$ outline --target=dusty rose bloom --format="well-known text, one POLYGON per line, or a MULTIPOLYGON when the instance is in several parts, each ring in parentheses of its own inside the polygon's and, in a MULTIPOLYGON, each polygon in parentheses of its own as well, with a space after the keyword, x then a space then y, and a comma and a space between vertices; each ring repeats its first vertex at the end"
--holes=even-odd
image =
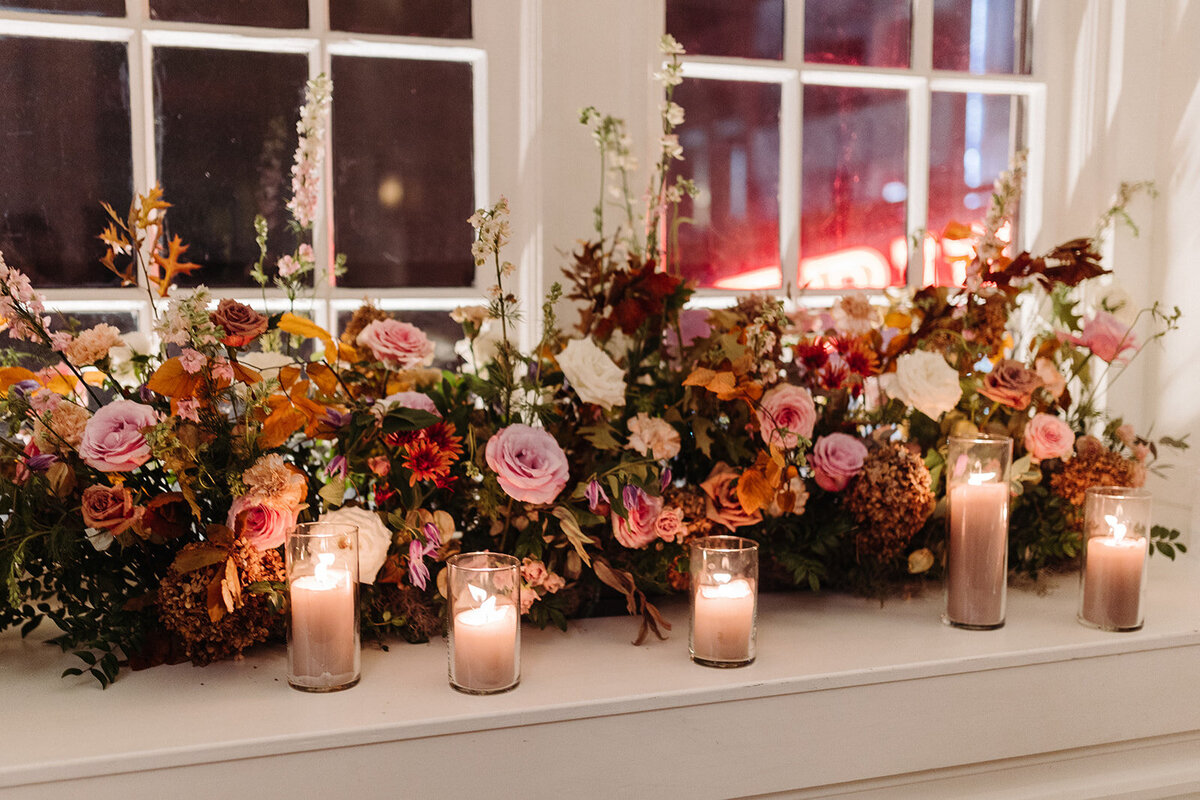
POLYGON ((816 418, 816 412, 811 394, 807 389, 784 383, 769 390, 762 398, 758 412, 761 436, 765 443, 777 445, 784 449, 796 448, 801 438, 811 439, 816 418))
POLYGON ((368 348, 377 360, 394 369, 409 369, 417 367, 427 366, 433 362, 435 346, 421 330, 412 324, 389 318, 371 322, 358 335, 356 339, 357 344, 368 348))
POLYGON ((1103 361, 1110 363, 1121 358, 1126 351, 1138 349, 1137 339, 1131 328, 1123 323, 1110 312, 1099 311, 1085 323, 1080 336, 1069 337, 1068 341, 1088 348, 1103 361))
POLYGON ((556 593, 565 586, 565 580, 561 575, 555 574, 550 574, 543 583, 543 587, 547 593, 556 593))
POLYGON ((259 495, 247 494, 235 500, 228 515, 227 526, 257 549, 261 551, 276 548, 283 544, 288 530, 295 526, 298 512, 296 508, 275 500, 268 500, 259 495))
POLYGON ((511 498, 528 503, 544 504, 552 502, 567 484, 569 477, 569 466, 566 455, 552 435, 543 429, 520 424, 514 424, 500 430, 488 440, 485 450, 486 463, 495 473, 500 486, 511 498))
POLYGON ((231 299, 227 298, 220 301, 216 310, 209 315, 213 323, 223 329, 226 335, 221 341, 228 347, 242 347, 265 332, 268 326, 268 319, 250 307, 231 299))
POLYGON ((1028 369, 1018 361, 1006 359, 998 363, 984 379, 979 392, 990 399, 1018 410, 1022 410, 1028 407, 1034 391, 1043 385, 1044 381, 1038 374, 1028 369))
POLYGON ((128 400, 117 400, 103 407, 88 421, 78 448, 79 454, 89 466, 104 472, 125 472, 133 470, 150 459, 151 451, 142 431, 158 423, 158 414, 151 407, 128 400))
POLYGON ((1024 443, 1031 457, 1039 461, 1044 460, 1065 458, 1072 453, 1075 442, 1075 434, 1066 422, 1055 416, 1038 412, 1027 424, 1024 433, 1024 443))
POLYGON ((688 530, 683 520, 683 512, 678 507, 670 506, 662 510, 655 522, 654 528, 657 538, 667 542, 681 541, 687 537, 688 530))
POLYGON ((545 581, 549 573, 543 561, 526 558, 522 561, 521 571, 523 579, 531 586, 536 587, 542 585, 545 581))
POLYGON ((833 433, 819 438, 808 461, 814 470, 814 476, 817 484, 828 491, 841 491, 861 470, 868 451, 865 445, 856 437, 843 433, 833 433))
POLYGON ((614 513, 611 518, 614 535, 618 542, 627 548, 634 549, 644 547, 657 538, 656 521, 663 507, 663 498, 651 496, 639 487, 627 484, 622 493, 622 498, 628 514, 628 520, 614 513))
POLYGON ((756 524, 763 520, 760 511, 750 514, 745 511, 737 497, 736 482, 742 473, 724 462, 718 462, 706 480, 700 484, 706 495, 706 514, 707 518, 732 530, 745 526, 756 524))
POLYGON ((124 532, 132 526, 137 518, 137 509, 134 505, 132 497, 128 489, 122 486, 113 486, 93 485, 84 490, 82 497, 82 514, 85 524, 91 528, 105 531, 115 536, 124 532))

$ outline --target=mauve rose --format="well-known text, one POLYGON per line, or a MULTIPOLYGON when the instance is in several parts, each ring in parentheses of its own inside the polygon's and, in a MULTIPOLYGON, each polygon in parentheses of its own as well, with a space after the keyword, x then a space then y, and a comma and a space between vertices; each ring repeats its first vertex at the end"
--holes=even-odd
POLYGON ((1034 391, 1043 385, 1043 379, 1035 372, 1028 369, 1018 361, 1006 359, 999 362, 984 378, 979 392, 990 399, 1018 410, 1026 409, 1029 405, 1034 391))
POLYGON ((758 412, 761 435, 765 443, 778 445, 784 449, 794 449, 802 438, 811 439, 816 418, 816 412, 811 394, 807 389, 789 384, 782 384, 771 389, 762 398, 758 412))
POLYGON ((1026 426, 1024 433, 1024 444, 1032 458, 1039 461, 1067 457, 1074 450, 1075 434, 1067 423, 1054 415, 1037 412, 1026 426))
POLYGON ((860 472, 868 452, 866 446, 856 437, 842 433, 832 433, 817 440, 809 459, 809 464, 813 467, 815 480, 819 486, 828 491, 841 491, 847 486, 850 480, 860 472))
POLYGON ((544 430, 521 424, 513 424, 501 430, 489 439, 485 452, 487 464, 496 474, 500 486, 508 495, 519 501, 540 504, 551 503, 566 485, 569 477, 569 465, 565 454, 552 435, 544 430))
POLYGON ((1098 358, 1110 363, 1119 358, 1127 350, 1136 350, 1138 346, 1135 336, 1130 327, 1121 322, 1118 318, 1109 312, 1099 311, 1085 323, 1081 335, 1068 338, 1072 343, 1088 347, 1098 358))
POLYGON ((92 485, 82 492, 82 513, 85 524, 90 528, 106 531, 113 536, 123 533, 133 525, 138 515, 129 490, 122 486, 112 486, 92 485))
POLYGON ((220 341, 228 347, 242 347, 265 332, 268 326, 268 318, 250 307, 231 299, 227 298, 220 301, 216 310, 210 314, 211 321, 225 331, 225 337, 220 341))
POLYGON ((628 515, 628 520, 614 513, 612 517, 612 526, 615 537, 620 544, 631 549, 641 548, 655 540, 658 536, 655 524, 663 508, 663 498, 651 496, 639 487, 628 485, 623 489, 622 496, 628 515))
POLYGON ((377 360, 394 369, 408 369, 430 365, 433 361, 435 346, 422 331, 412 324, 389 318, 371 322, 361 331, 356 339, 358 345, 367 347, 377 360))
POLYGON ((1107 450, 1105 446, 1097 437, 1090 435, 1084 435, 1076 439, 1075 444, 1075 450, 1077 455, 1084 458, 1089 458, 1094 457, 1107 450))
POLYGON ((235 500, 228 515, 227 526, 258 550, 263 551, 279 547, 284 543, 287 531, 296 525, 298 510, 285 504, 266 500, 260 496, 249 494, 235 500))
POLYGON ((742 506, 737 496, 736 483, 741 473, 724 462, 718 462, 706 480, 700 484, 706 495, 706 514, 707 518, 732 530, 761 522, 762 516, 759 511, 749 515, 742 506))
POLYGON ((103 472, 130 472, 150 459, 151 453, 142 431, 158 422, 158 414, 148 406, 126 400, 117 400, 101 408, 87 423, 78 450, 79 454, 88 465, 103 472))

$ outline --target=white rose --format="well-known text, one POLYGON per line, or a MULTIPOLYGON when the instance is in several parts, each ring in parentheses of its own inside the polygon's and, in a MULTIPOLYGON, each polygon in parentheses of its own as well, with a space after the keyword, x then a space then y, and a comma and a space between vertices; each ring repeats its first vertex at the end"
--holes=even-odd
POLYGON ((590 339, 571 339, 557 358, 558 363, 567 379, 581 400, 599 405, 606 410, 625 404, 626 383, 624 371, 614 363, 610 357, 590 339))
POLYGON ((899 356, 895 373, 882 376, 881 386, 888 395, 901 401, 935 420, 955 408, 962 395, 958 372, 947 363, 941 354, 919 350, 899 356))
POLYGON ((657 459, 670 459, 679 453, 681 445, 680 433, 664 420, 641 412, 627 422, 630 435, 626 448, 635 450, 643 456, 651 454, 657 459))
POLYGON ((149 336, 140 332, 133 332, 122 335, 122 343, 110 349, 108 354, 111 374, 124 386, 136 386, 137 380, 132 359, 134 355, 147 355, 157 351, 149 336))
POLYGON ((319 522, 354 525, 358 528, 359 582, 365 584, 373 584, 378 573, 386 559, 393 537, 392 533, 384 524, 377 513, 358 507, 345 507, 326 513, 320 517, 319 522))

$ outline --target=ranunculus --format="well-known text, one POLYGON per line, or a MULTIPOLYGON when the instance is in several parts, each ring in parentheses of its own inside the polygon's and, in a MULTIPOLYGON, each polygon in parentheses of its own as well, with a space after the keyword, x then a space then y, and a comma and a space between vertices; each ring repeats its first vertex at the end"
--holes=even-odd
POLYGON ((371 322, 359 334, 356 340, 358 345, 367 347, 377 360, 394 369, 408 369, 430 365, 433 361, 435 346, 421 330, 412 324, 389 318, 371 322))
POLYGON ((107 532, 114 536, 121 534, 133 525, 137 516, 131 493, 124 486, 114 486, 92 485, 82 492, 82 514, 84 522, 89 528, 107 532))
POLYGON ((608 355, 590 339, 572 339, 558 356, 557 361, 571 387, 582 401, 599 405, 606 410, 625 404, 625 372, 614 363, 608 355))
POLYGON ((236 499, 230 509, 226 525, 258 550, 263 551, 279 547, 284 543, 287 531, 296 525, 298 513, 297 508, 278 501, 269 500, 255 494, 248 494, 236 499))
POLYGON ((681 541, 686 538, 688 530, 683 520, 683 512, 677 507, 671 506, 663 509, 655 521, 654 530, 656 537, 667 542, 681 541))
POLYGON ((566 485, 569 477, 569 465, 565 454, 552 435, 545 430, 518 423, 502 429, 489 439, 485 452, 487 464, 495 472, 501 488, 510 496, 519 501, 540 504, 551 503, 566 485))
POLYGON ((628 520, 614 513, 612 517, 612 526, 615 537, 619 543, 628 548, 633 549, 644 547, 657 538, 656 522, 663 507, 663 498, 651 496, 638 486, 628 485, 623 488, 622 496, 628 515, 628 520))
POLYGON ((811 439, 816 418, 816 412, 811 394, 807 389, 789 384, 781 384, 768 391, 762 398, 758 412, 761 436, 765 443, 778 445, 784 449, 794 449, 802 438, 811 439))
POLYGON ((1034 391, 1043 385, 1043 379, 1035 372, 1026 368, 1022 363, 1008 358, 999 362, 984 378, 979 390, 981 394, 997 402, 1018 410, 1024 410, 1029 406, 1034 391))
POLYGON ((860 472, 868 451, 862 441, 855 437, 844 433, 832 433, 817 440, 809 459, 817 484, 828 491, 841 491, 847 486, 850 480, 860 472))
POLYGON ((626 448, 635 450, 642 455, 651 455, 657 459, 671 459, 680 452, 681 440, 679 432, 663 419, 641 412, 627 422, 630 435, 626 448))
POLYGON ((1080 336, 1069 337, 1070 342, 1087 347, 1099 358, 1110 363, 1119 358, 1128 350, 1136 351, 1138 347, 1136 337, 1131 328, 1109 312, 1099 311, 1085 323, 1080 336))
POLYGON ((268 319, 249 306, 227 298, 220 301, 216 310, 210 314, 211 321, 225 332, 225 337, 220 341, 227 346, 238 348, 243 347, 266 331, 268 326, 268 319))
POLYGON ((394 535, 382 521, 377 513, 358 507, 348 506, 324 513, 318 520, 321 523, 346 524, 356 526, 358 534, 359 583, 372 585, 385 561, 394 535))
POLYGON ((962 396, 962 390, 957 371, 948 364, 941 354, 919 350, 899 356, 896 362, 896 372, 881 376, 881 386, 886 393, 934 420, 955 408, 962 396))
POLYGON ((1066 422, 1054 415, 1043 413, 1036 413, 1026 426, 1024 436, 1025 447, 1032 457, 1039 461, 1058 458, 1064 458, 1070 455, 1074 448, 1075 434, 1066 422))
POLYGON ((151 407, 127 400, 117 400, 101 408, 88 422, 78 449, 79 454, 88 465, 103 472, 130 472, 150 459, 151 453, 142 431, 156 424, 159 416, 151 407))
POLYGON ((724 462, 718 462, 706 480, 700 484, 706 495, 706 514, 707 518, 732 530, 761 522, 763 516, 757 511, 752 514, 747 513, 737 497, 736 483, 741 473, 724 462))

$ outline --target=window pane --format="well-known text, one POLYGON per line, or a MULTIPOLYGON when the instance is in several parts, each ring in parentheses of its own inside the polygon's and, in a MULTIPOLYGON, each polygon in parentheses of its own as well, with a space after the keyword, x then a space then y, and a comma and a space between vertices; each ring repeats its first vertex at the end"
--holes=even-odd
POLYGON ((933 64, 935 69, 965 71, 976 74, 1028 72, 1021 46, 1021 22, 1018 7, 1024 8, 1024 0, 935 0, 933 64))
POLYGON ((112 285, 120 282, 98 262, 104 251, 97 237, 108 219, 100 204, 107 201, 120 211, 128 209, 132 190, 132 176, 127 53, 124 43, 32 38, 0 38, 0 153, 0 249, 9 265, 25 270, 38 287, 112 285))
POLYGON ((804 91, 800 284, 815 288, 880 287, 904 284, 907 259, 906 204, 907 189, 906 170, 907 103, 905 91, 808 85, 804 91))
POLYGON ((183 0, 150 0, 150 17, 156 20, 285 28, 303 28, 308 26, 308 0, 272 0, 265 2, 258 0, 183 0))
POLYGON ((688 79, 676 89, 675 99, 686 109, 686 120, 679 133, 686 160, 677 163, 677 172, 696 181, 699 192, 695 200, 684 197, 679 216, 693 220, 680 226, 676 255, 682 275, 695 281, 699 286, 732 289, 778 288, 782 283, 779 248, 779 126, 781 87, 777 84, 688 79))
POLYGON ((305 55, 159 47, 154 54, 159 177, 172 208, 168 215, 168 235, 179 235, 190 247, 185 259, 206 267, 180 279, 180 285, 252 286, 249 271, 258 254, 252 220, 259 213, 268 220, 270 252, 275 257, 294 249, 295 237, 286 230, 291 161, 297 143, 296 122, 308 71, 305 55))
POLYGON ((125 0, 3 0, 0 4, 0 9, 11 9, 94 16, 125 17, 125 0))
POLYGON ((924 248, 923 280, 925 284, 961 285, 965 278, 965 269, 974 252, 964 241, 942 239, 942 233, 950 222, 970 224, 982 222, 989 205, 993 183, 998 174, 1008 168, 1013 148, 1013 128, 1017 125, 1019 99, 1006 95, 992 95, 933 92, 931 104, 931 153, 927 237, 924 248))
POLYGON ((805 61, 810 62, 849 65, 908 68, 910 61, 912 16, 910 0, 805 0, 805 61))
POLYGON ((382 3, 377 0, 330 0, 330 23, 333 30, 392 35, 439 38, 472 38, 471 0, 394 0, 382 3))
POLYGON ((700 55, 774 59, 782 59, 784 51, 784 0, 740 0, 734 3, 727 0, 666 0, 666 31, 672 34, 685 48, 689 54, 700 55))
POLYGON ((335 228, 335 248, 348 257, 348 271, 338 282, 344 286, 468 286, 474 283, 475 270, 470 248, 474 233, 466 221, 474 211, 472 69, 465 63, 334 56, 331 75, 336 88, 332 115, 335 228))

